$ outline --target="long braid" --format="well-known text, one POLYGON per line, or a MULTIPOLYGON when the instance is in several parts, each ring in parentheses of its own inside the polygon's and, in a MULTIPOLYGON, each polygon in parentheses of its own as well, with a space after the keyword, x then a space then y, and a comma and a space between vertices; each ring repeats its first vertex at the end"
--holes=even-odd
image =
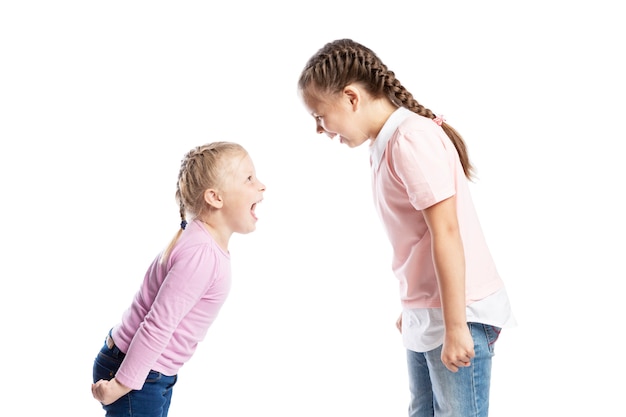
MULTIPOLYGON (((298 84, 299 89, 302 93, 312 96, 329 93, 339 93, 347 85, 357 82, 363 84, 368 92, 375 98, 386 97, 396 105, 404 107, 424 117, 435 119, 436 115, 429 109, 420 104, 413 96, 400 82, 373 51, 363 45, 348 39, 341 39, 326 44, 315 55, 310 58, 302 72, 298 84)), ((469 159, 466 145, 460 134, 448 124, 443 121, 442 128, 454 145, 459 156, 465 175, 468 179, 472 178, 474 169, 469 159)))
POLYGON ((187 159, 187 157, 181 161, 181 166, 179 172, 176 189, 175 195, 175 199, 178 203, 179 207, 179 213, 181 220, 181 230, 184 230, 187 224, 186 217, 186 212, 184 202, 182 197, 183 193, 181 190, 181 185, 184 186, 185 182, 183 177, 187 171, 185 167, 187 159))
MULTIPOLYGON (((413 112, 425 117, 432 119, 436 118, 436 114, 429 109, 419 103, 413 96, 395 77, 393 71, 388 71, 384 77, 385 83, 385 91, 389 92, 390 99, 395 102, 397 100, 401 106, 405 107, 413 112)), ((448 137, 450 138, 456 149, 462 164, 465 176, 470 180, 473 176, 474 168, 470 162, 467 147, 460 134, 450 125, 443 121, 441 126, 448 137)))

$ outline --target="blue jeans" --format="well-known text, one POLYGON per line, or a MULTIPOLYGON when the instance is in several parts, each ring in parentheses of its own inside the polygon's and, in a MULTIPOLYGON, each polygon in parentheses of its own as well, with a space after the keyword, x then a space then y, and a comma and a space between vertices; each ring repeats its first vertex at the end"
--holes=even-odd
MULTIPOLYGON (((110 405, 103 405, 107 417, 167 417, 172 395, 173 387, 177 380, 177 376, 167 376, 151 370, 141 390, 134 390, 123 396, 110 405)), ((114 345, 110 350, 105 341, 104 345, 95 359, 93 367, 93 381, 96 382, 101 379, 109 380, 114 377, 125 355, 114 345)))
POLYGON ((449 371, 441 361, 441 354, 442 346, 430 351, 422 353, 407 350, 407 361, 409 373, 409 385, 411 397, 409 408, 409 417, 487 417, 488 413, 492 358, 494 354, 494 345, 500 333, 500 328, 479 323, 468 323, 474 342, 475 355, 469 367, 460 368, 456 373, 449 371))

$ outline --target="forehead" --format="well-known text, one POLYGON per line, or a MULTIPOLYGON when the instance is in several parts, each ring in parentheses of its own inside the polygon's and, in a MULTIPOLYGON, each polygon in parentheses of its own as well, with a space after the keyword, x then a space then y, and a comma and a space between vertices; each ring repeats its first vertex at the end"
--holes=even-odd
POLYGON ((323 98, 314 96, 310 96, 303 99, 305 107, 309 113, 314 116, 322 115, 334 107, 337 101, 335 96, 330 96, 323 98))

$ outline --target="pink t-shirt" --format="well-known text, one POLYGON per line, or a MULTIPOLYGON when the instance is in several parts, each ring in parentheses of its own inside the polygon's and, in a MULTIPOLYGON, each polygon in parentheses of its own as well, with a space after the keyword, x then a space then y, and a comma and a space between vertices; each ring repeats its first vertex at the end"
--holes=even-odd
POLYGON ((406 308, 440 308, 441 304, 432 256, 430 232, 421 211, 456 194, 458 219, 465 252, 466 272, 466 304, 483 299, 501 289, 503 285, 488 248, 471 198, 467 180, 464 174, 456 149, 441 127, 432 120, 418 115, 401 106, 388 120, 371 147, 372 183, 375 206, 384 225, 393 249, 392 269, 399 281, 401 303, 406 308))
POLYGON ((166 262, 162 264, 160 253, 149 267, 141 286, 128 310, 124 313, 121 322, 112 329, 112 336, 115 343, 126 355, 115 377, 121 383, 133 389, 141 389, 150 370, 154 370, 167 375, 175 375, 183 364, 189 360, 218 314, 229 293, 231 282, 230 255, 219 247, 202 223, 196 220, 187 225, 166 262))

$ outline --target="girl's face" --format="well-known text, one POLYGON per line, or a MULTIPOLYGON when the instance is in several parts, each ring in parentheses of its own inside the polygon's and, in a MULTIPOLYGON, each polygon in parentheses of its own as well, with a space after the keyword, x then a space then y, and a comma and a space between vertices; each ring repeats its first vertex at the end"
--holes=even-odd
POLYGON ((263 194, 265 190, 265 185, 258 180, 253 163, 248 154, 242 156, 238 155, 231 157, 229 161, 226 161, 227 172, 230 176, 225 182, 221 192, 221 196, 223 200, 222 212, 227 225, 232 232, 244 234, 254 231, 256 228, 257 217, 255 213, 256 205, 263 200, 263 194))
POLYGON ((318 96, 306 96, 304 102, 305 106, 309 112, 315 119, 317 133, 324 133, 332 139, 338 137, 341 143, 353 148, 361 145, 369 139, 369 135, 361 128, 361 123, 359 119, 359 108, 358 103, 359 97, 350 94, 350 91, 345 91, 339 94, 329 95, 322 98, 318 96))

